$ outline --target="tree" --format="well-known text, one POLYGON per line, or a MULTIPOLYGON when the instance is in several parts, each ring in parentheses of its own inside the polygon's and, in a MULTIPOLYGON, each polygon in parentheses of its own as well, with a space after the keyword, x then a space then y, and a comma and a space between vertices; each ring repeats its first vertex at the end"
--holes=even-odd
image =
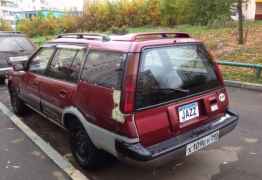
POLYGON ((0 19, 0 31, 12 31, 12 29, 11 24, 6 21, 2 19, 0 19))
POLYGON ((160 7, 162 23, 164 25, 174 25, 176 24, 175 19, 175 4, 176 0, 161 0, 160 3, 160 7))
POLYGON ((210 24, 216 21, 221 21, 223 22, 229 20, 231 15, 231 7, 233 3, 234 0, 192 0, 192 13, 193 15, 191 20, 191 24, 195 24, 206 25, 210 24))
POLYGON ((243 5, 243 1, 242 0, 238 0, 238 4, 237 6, 239 21, 238 19, 239 25, 238 24, 239 28, 238 26, 239 32, 239 44, 244 44, 244 36, 243 23, 244 19, 243 14, 243 7, 242 9, 243 5))

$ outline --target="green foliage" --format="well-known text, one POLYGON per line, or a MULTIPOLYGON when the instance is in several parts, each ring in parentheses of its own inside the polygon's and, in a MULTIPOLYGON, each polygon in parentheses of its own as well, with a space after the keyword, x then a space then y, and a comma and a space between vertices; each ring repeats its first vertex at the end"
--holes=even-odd
POLYGON ((12 31, 12 29, 11 24, 2 19, 0 19, 0 31, 12 31))
POLYGON ((208 25, 215 28, 222 26, 229 25, 228 20, 230 19, 231 9, 230 7, 235 0, 159 0, 106 0, 102 1, 98 1, 90 4, 85 7, 85 11, 83 17, 77 17, 67 16, 63 18, 56 18, 50 13, 46 18, 43 14, 39 14, 31 19, 26 19, 19 22, 18 27, 19 30, 26 33, 30 36, 52 35, 63 32, 90 31, 101 31, 99 32, 110 31, 116 33, 125 33, 126 31, 124 27, 158 26, 172 26, 180 24, 208 25))
POLYGON ((96 31, 94 30, 105 31, 110 29, 113 27, 121 27, 125 26, 132 27, 137 27, 147 25, 160 25, 160 0, 120 0, 118 1, 99 1, 96 3, 88 5, 85 9, 85 13, 83 19, 83 24, 82 29, 89 31, 96 31))
POLYGON ((231 7, 233 3, 236 0, 161 0, 161 12, 162 24, 165 25, 186 24, 186 23, 202 25, 207 25, 215 23, 222 22, 226 21, 230 19, 231 11, 231 7))
POLYGON ((121 27, 113 27, 110 29, 110 33, 113 34, 123 35, 128 33, 128 28, 125 26, 121 27))
POLYGON ((44 15, 39 14, 39 15, 30 19, 24 19, 19 21, 17 25, 17 29, 22 32, 27 34, 27 35, 31 37, 40 36, 46 36, 58 34, 64 32, 73 32, 77 30, 78 29, 78 25, 80 22, 79 17, 66 16, 61 18, 57 18, 52 16, 53 15, 49 15, 46 17, 42 16, 44 15))
POLYGON ((216 22, 221 21, 226 21, 230 19, 231 11, 231 7, 234 1, 235 0, 211 0, 213 1, 207 0, 192 0, 192 11, 194 15, 192 16, 191 20, 191 24, 195 24, 208 25, 214 23, 216 20, 216 22))

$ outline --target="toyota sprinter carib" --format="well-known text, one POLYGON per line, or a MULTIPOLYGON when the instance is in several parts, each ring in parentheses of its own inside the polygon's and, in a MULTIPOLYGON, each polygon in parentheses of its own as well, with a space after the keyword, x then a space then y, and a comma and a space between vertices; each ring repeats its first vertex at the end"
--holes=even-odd
POLYGON ((64 34, 42 46, 30 59, 26 66, 16 65, 8 77, 8 85, 14 113, 22 114, 28 106, 56 124, 66 129, 69 134, 73 154, 79 164, 85 168, 97 167, 101 161, 105 158, 104 154, 110 154, 126 162, 140 164, 152 164, 185 157, 210 145, 219 141, 221 137, 230 132, 237 126, 238 116, 229 109, 229 99, 218 66, 201 41, 191 38, 187 33, 142 33, 119 36, 109 36, 98 34, 64 34))

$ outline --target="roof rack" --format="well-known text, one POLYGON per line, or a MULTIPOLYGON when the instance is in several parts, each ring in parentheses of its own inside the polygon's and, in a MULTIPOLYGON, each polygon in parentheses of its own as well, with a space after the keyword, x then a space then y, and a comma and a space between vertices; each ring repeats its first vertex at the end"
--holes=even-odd
POLYGON ((104 34, 94 33, 65 33, 67 34, 62 34, 57 36, 57 38, 73 38, 82 39, 95 40, 110 41, 110 37, 104 34))
POLYGON ((11 31, 0 31, 1 34, 23 34, 21 32, 11 31))
POLYGON ((175 33, 171 32, 149 32, 147 33, 140 33, 132 34, 121 36, 116 37, 112 40, 121 41, 135 41, 139 40, 156 39, 173 38, 190 38, 190 35, 186 33, 176 32, 175 33))

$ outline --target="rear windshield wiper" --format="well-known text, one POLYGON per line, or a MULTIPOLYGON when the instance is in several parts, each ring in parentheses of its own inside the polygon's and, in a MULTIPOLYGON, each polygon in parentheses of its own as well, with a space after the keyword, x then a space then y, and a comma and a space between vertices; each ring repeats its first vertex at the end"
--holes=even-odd
POLYGON ((189 93, 190 91, 191 90, 180 88, 161 88, 159 89, 155 89, 153 90, 164 92, 176 92, 189 93))

